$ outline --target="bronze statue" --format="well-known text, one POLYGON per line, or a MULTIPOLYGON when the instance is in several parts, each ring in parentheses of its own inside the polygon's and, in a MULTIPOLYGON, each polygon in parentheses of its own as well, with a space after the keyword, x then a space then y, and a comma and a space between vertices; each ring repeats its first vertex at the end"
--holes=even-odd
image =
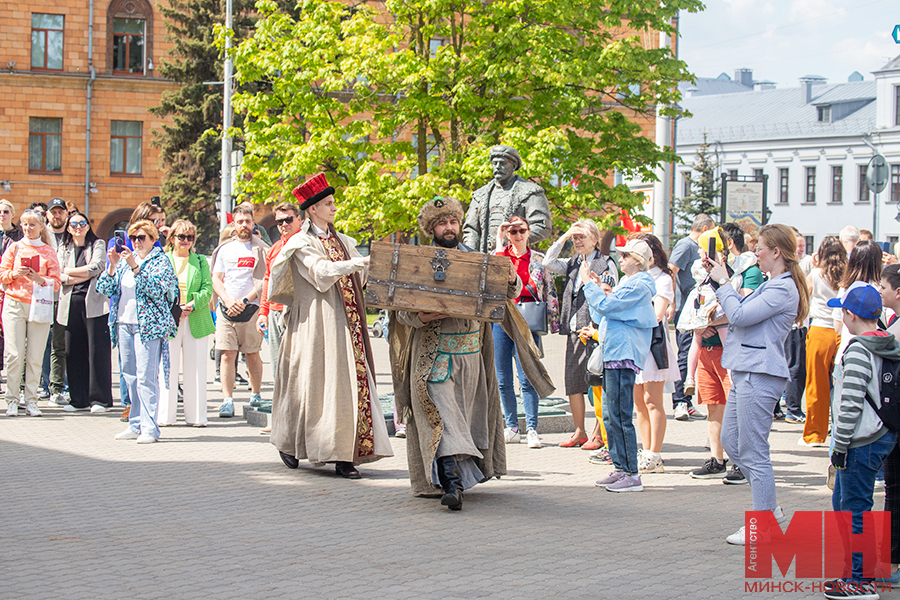
POLYGON ((522 216, 528 221, 530 230, 529 243, 536 243, 546 238, 551 234, 552 222, 549 203, 542 187, 514 174, 521 166, 521 159, 516 149, 506 145, 499 145, 491 148, 490 153, 494 180, 473 192, 463 229, 463 244, 485 253, 495 250, 498 228, 514 215, 522 216))

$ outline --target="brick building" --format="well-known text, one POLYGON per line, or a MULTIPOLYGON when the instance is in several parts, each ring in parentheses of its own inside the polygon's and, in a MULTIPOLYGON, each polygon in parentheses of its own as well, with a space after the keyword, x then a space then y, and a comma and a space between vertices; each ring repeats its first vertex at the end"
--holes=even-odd
POLYGON ((162 121, 148 112, 147 107, 158 105, 162 91, 175 87, 173 83, 157 76, 152 63, 161 61, 172 46, 165 40, 163 16, 149 0, 32 0, 26 4, 4 3, 0 8, 0 91, 0 137, 0 196, 11 201, 19 213, 33 202, 59 197, 72 201, 88 215, 96 234, 108 237, 118 222, 128 219, 134 206, 159 192, 162 179, 157 150, 151 146, 152 132, 162 121))

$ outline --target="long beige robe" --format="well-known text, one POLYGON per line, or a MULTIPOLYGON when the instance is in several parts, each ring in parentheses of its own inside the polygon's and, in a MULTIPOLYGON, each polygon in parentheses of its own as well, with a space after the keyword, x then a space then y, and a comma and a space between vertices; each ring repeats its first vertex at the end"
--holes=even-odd
MULTIPOLYGON (((506 460, 502 408, 494 366, 491 324, 472 320, 449 318, 423 325, 415 313, 397 312, 389 325, 389 339, 396 406, 402 422, 406 423, 408 465, 412 490, 415 495, 436 495, 441 487, 433 476, 434 457, 453 455, 463 458, 471 456, 486 480, 506 474, 506 460), (450 378, 444 383, 427 382, 436 358, 435 350, 441 333, 455 333, 479 330, 481 342, 479 354, 454 355, 450 378)), ((510 299, 502 326, 518 346, 524 371, 540 396, 547 398, 555 389, 541 362, 528 326, 510 299)), ((517 298, 521 283, 509 286, 508 297, 517 298)))
MULTIPOLYGON (((342 461, 360 464, 393 455, 373 376, 366 365, 370 391, 374 453, 364 456, 358 455, 358 395, 355 357, 347 319, 338 283, 341 278, 364 270, 364 258, 357 252, 355 239, 337 234, 350 255, 350 260, 332 262, 324 246, 307 221, 299 233, 289 239, 272 265, 269 287, 269 301, 284 304, 285 331, 282 338, 273 396, 271 443, 280 451, 320 466, 324 463, 342 461)), ((364 307, 360 307, 363 324, 365 328, 364 307)))

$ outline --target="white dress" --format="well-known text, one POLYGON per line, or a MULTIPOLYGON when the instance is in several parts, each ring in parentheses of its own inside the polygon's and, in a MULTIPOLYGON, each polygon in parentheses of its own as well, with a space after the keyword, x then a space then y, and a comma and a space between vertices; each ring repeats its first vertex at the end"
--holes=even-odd
MULTIPOLYGON (((643 370, 636 377, 635 384, 649 382, 667 382, 666 388, 673 387, 670 383, 681 379, 677 361, 677 356, 673 349, 668 335, 666 335, 665 340, 669 366, 665 369, 659 369, 652 354, 648 354, 643 370)), ((658 267, 654 266, 649 270, 649 274, 653 277, 656 285, 656 295, 668 299, 670 303, 674 302, 675 296, 672 277, 664 272, 658 267)), ((668 393, 674 390, 665 389, 668 393)))

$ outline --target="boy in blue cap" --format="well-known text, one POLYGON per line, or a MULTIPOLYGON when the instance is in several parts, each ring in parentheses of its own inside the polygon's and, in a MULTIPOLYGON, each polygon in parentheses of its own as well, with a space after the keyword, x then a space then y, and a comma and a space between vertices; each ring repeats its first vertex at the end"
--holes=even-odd
MULTIPOLYGON (((863 282, 855 282, 847 291, 843 299, 836 298, 828 301, 828 306, 842 309, 842 319, 848 330, 854 336, 843 355, 843 381, 836 380, 832 406, 832 447, 831 462, 838 471, 832 499, 833 511, 850 511, 852 515, 852 533, 863 533, 863 513, 872 510, 875 476, 882 464, 897 442, 897 434, 885 427, 869 400, 880 408, 882 399, 880 388, 883 360, 900 361, 900 345, 892 334, 878 330, 877 321, 882 311, 881 293, 873 286, 863 282)), ((863 554, 852 553, 852 576, 825 583, 825 598, 848 598, 877 600, 878 596, 871 578, 863 578, 863 554)))

